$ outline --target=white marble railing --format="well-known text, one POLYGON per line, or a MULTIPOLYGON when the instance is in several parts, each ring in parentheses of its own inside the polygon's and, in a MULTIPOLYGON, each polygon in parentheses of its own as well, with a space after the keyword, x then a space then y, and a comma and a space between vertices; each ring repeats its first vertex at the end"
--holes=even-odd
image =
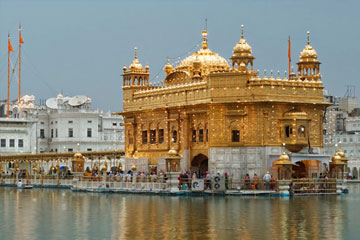
POLYGON ((109 182, 95 181, 74 181, 73 186, 79 189, 89 189, 102 188, 130 190, 162 190, 166 189, 167 185, 166 183, 152 182, 135 182, 137 183, 129 182, 117 182, 113 181, 109 182))

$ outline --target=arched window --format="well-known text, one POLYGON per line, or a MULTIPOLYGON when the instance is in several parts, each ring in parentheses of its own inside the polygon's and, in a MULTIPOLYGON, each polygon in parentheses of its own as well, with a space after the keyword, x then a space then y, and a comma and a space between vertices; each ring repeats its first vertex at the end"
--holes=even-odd
POLYGON ((177 142, 177 132, 178 131, 174 130, 172 132, 172 142, 175 143, 177 142))
POLYGON ((306 137, 305 126, 301 125, 301 127, 300 125, 297 132, 298 136, 302 137, 306 137))
POLYGON ((159 129, 158 132, 158 143, 161 144, 164 142, 164 129, 159 129))
POLYGON ((197 133, 196 129, 193 129, 192 132, 192 142, 196 142, 196 131, 197 133))
POLYGON ((204 142, 204 130, 202 124, 199 124, 198 129, 198 141, 200 142, 204 142))
POLYGON ((288 138, 293 134, 292 129, 293 128, 289 126, 285 126, 285 136, 288 138))

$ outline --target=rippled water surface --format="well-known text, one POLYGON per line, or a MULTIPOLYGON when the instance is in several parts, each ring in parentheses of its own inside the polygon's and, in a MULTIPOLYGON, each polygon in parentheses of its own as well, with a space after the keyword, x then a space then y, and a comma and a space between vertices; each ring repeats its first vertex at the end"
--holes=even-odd
POLYGON ((349 185, 350 194, 339 196, 300 197, 290 198, 246 197, 177 197, 119 194, 81 193, 74 193, 69 190, 40 189, 24 190, 0 187, 0 239, 241 239, 360 239, 360 184, 349 185))

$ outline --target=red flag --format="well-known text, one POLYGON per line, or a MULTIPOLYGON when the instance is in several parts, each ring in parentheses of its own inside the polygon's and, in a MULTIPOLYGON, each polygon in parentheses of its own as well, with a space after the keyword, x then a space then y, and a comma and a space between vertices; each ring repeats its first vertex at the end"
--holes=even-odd
POLYGON ((10 42, 10 36, 8 39, 8 50, 9 52, 13 52, 14 51, 10 42))

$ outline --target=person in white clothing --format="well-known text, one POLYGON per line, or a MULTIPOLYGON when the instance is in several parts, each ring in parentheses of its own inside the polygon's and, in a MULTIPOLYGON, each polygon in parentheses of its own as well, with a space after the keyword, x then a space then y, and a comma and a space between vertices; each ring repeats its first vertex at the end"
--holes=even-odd
POLYGON ((270 184, 271 176, 268 171, 264 176, 263 179, 265 183, 267 191, 269 188, 270 190, 270 184))

